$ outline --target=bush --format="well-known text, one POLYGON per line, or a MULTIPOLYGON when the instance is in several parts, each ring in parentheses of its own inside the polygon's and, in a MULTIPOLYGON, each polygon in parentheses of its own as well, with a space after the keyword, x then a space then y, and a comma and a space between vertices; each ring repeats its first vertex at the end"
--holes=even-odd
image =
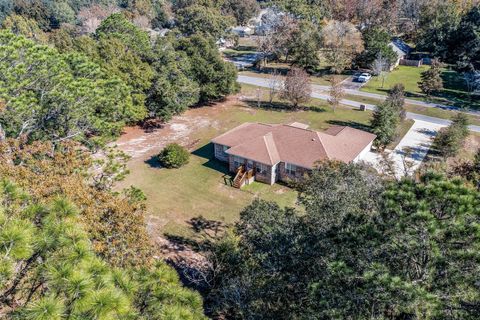
POLYGON ((161 165, 167 168, 179 168, 188 163, 190 154, 186 149, 175 143, 173 143, 166 146, 158 156, 161 165))

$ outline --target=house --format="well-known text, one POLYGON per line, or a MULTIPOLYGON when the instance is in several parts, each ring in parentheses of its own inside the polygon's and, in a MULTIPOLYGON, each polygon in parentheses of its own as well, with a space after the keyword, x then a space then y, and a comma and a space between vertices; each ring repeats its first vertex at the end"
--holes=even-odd
POLYGON ((247 26, 238 26, 231 29, 232 33, 239 36, 240 37, 244 37, 249 36, 254 34, 254 30, 251 28, 247 26))
POLYGON ((230 172, 236 173, 234 187, 240 187, 255 180, 266 183, 271 185, 278 181, 296 181, 302 179, 304 175, 313 169, 317 161, 326 160, 338 160, 346 163, 360 161, 370 150, 376 136, 364 131, 344 126, 334 126, 323 132, 310 130, 305 124, 295 122, 290 124, 279 124, 245 123, 213 139, 215 159, 228 163, 230 172))
POLYGON ((412 49, 410 46, 400 39, 398 38, 394 38, 389 44, 389 45, 397 55, 397 59, 393 65, 392 64, 392 69, 398 66, 402 60, 406 60, 412 49))

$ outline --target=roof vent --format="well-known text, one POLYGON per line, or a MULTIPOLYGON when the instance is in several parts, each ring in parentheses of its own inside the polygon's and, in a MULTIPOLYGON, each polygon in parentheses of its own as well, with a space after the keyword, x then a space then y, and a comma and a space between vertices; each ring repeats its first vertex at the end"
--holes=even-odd
POLYGON ((314 138, 312 138, 311 141, 316 141, 316 139, 314 138))

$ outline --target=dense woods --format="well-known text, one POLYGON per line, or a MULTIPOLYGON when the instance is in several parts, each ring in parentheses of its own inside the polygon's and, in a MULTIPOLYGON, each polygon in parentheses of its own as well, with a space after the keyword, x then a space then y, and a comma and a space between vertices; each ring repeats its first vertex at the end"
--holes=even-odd
MULTIPOLYGON (((128 174, 127 155, 110 146, 126 125, 160 126, 190 108, 218 102, 239 91, 236 66, 225 61, 219 50, 219 43, 239 41, 230 28, 247 25, 263 9, 272 9, 263 19, 264 33, 255 40, 262 58, 257 67, 262 68, 269 62, 285 63, 289 68, 283 88, 271 88, 270 104, 276 94, 290 102, 292 113, 311 98, 310 76, 326 66, 332 74, 330 103, 334 111, 344 96, 338 75, 352 69, 367 68, 380 75, 395 63, 397 56, 389 43, 397 36, 432 58, 432 66, 422 74, 419 87, 428 96, 444 88, 439 69, 447 67, 462 74, 472 89, 479 87, 480 57, 480 9, 478 1, 430 0, 264 0, 0 0, 0 224, 0 319, 206 319, 205 314, 215 319, 333 319, 446 320, 480 318, 480 151, 472 161, 456 164, 453 169, 435 168, 418 172, 415 176, 398 180, 383 176, 363 164, 321 163, 304 182, 293 186, 299 191, 297 208, 280 207, 276 203, 256 199, 240 213, 240 219, 215 239, 209 238, 202 253, 211 268, 199 271, 209 283, 201 283, 201 293, 183 287, 176 271, 164 262, 147 231, 145 194, 135 187, 119 191, 113 187, 128 174)), ((382 151, 395 139, 396 127, 405 117, 405 87, 397 83, 374 111, 370 129, 377 135, 376 146, 382 151)), ((468 134, 468 119, 461 113, 435 138, 434 150, 443 160, 458 153, 468 134)), ((176 168, 186 164, 190 155, 182 146, 172 145, 159 156, 164 165, 176 168)))
POLYGON ((217 277, 210 298, 214 310, 230 319, 336 319, 476 319, 480 316, 478 278, 480 263, 478 228, 480 215, 478 191, 460 179, 449 179, 436 173, 427 173, 417 182, 410 180, 387 182, 363 166, 323 162, 300 189, 299 202, 305 209, 305 213, 289 208, 281 208, 275 203, 256 201, 244 210, 233 231, 219 241, 211 254, 217 277))

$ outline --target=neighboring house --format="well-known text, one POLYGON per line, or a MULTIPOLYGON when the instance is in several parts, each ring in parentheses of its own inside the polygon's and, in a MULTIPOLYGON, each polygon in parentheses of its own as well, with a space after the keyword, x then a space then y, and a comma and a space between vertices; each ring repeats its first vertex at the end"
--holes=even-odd
POLYGON ((286 13, 282 12, 275 8, 269 8, 261 11, 257 17, 250 20, 249 22, 249 26, 252 26, 255 31, 255 35, 263 36, 273 31, 280 21, 285 14, 286 13))
POLYGON ((295 122, 287 125, 277 125, 257 123, 245 123, 213 139, 215 158, 229 163, 229 171, 235 173, 234 186, 239 188, 255 180, 266 183, 271 185, 278 181, 296 181, 301 179, 315 167, 316 162, 323 160, 338 160, 346 163, 360 161, 370 150, 376 136, 367 132, 349 127, 339 126, 334 126, 323 132, 309 130, 307 125, 295 122))
POLYGON ((254 34, 254 29, 251 28, 247 26, 238 26, 231 29, 232 33, 239 36, 240 37, 244 37, 249 36, 254 34))
POLYGON ((406 60, 408 56, 412 50, 412 48, 399 38, 394 38, 389 44, 389 45, 397 55, 397 59, 393 65, 392 64, 392 69, 398 66, 402 60, 406 60))

